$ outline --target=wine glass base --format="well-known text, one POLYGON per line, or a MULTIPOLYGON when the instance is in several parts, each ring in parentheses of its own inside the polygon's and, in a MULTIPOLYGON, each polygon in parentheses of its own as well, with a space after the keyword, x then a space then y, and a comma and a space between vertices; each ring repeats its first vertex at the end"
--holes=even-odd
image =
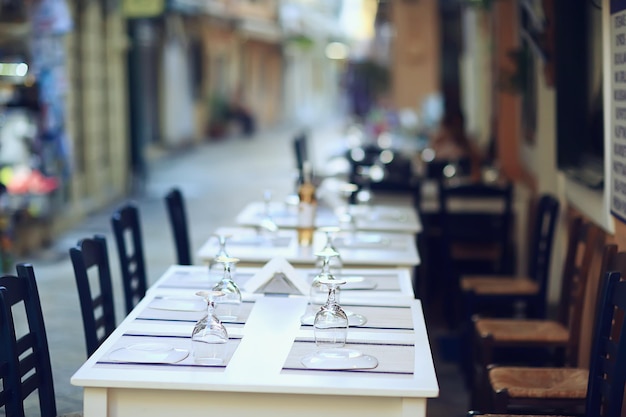
POLYGON ((349 324, 349 326, 356 327, 362 326, 366 324, 368 319, 364 316, 350 311, 346 311, 346 314, 348 318, 349 324))
POLYGON ((307 368, 312 369, 338 370, 361 369, 372 369, 378 367, 378 360, 374 357, 370 355, 366 355, 359 351, 354 349, 344 348, 329 348, 327 349, 321 349, 314 353, 305 356, 301 359, 301 363, 307 368))

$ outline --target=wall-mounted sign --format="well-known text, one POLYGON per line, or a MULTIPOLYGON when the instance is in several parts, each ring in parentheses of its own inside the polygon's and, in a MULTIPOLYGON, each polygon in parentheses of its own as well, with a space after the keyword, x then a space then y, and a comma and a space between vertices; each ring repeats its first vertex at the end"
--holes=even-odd
POLYGON ((611 190, 611 213, 622 221, 626 223, 626 0, 610 0, 610 34, 611 67, 612 85, 611 116, 613 128, 611 134, 611 167, 612 171, 611 190))

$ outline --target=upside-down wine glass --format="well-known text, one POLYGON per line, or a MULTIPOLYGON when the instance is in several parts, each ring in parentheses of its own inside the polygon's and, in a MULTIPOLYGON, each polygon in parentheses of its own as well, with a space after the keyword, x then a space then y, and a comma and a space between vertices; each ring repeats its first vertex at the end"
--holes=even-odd
POLYGON ((357 220, 355 215, 353 212, 353 208, 350 200, 352 195, 358 190, 358 185, 351 183, 346 183, 339 189, 344 203, 343 207, 338 207, 335 211, 339 224, 340 230, 347 232, 349 236, 343 238, 345 240, 351 240, 356 232, 357 226, 357 220))
MULTIPOLYGON (((226 249, 226 245, 227 241, 232 235, 228 234, 222 234, 216 233, 212 235, 218 239, 219 248, 217 252, 213 258, 209 263, 209 276, 210 284, 213 285, 221 279, 223 275, 223 264, 217 261, 217 258, 222 257, 230 257, 226 249)), ((232 268, 231 273, 235 274, 234 273, 235 266, 233 264, 232 268)))
MULTIPOLYGON (((311 292, 310 299, 312 308, 315 301, 315 294, 320 291, 324 291, 325 287, 321 282, 327 279, 331 280, 336 279, 335 275, 332 272, 333 261, 338 259, 341 263, 340 255, 336 250, 331 247, 326 247, 315 255, 322 260, 321 268, 322 269, 320 274, 315 278, 311 287, 311 292)), ((363 326, 367 321, 366 317, 349 310, 345 310, 351 326, 363 326)), ((362 279, 358 277, 344 277, 340 279, 345 283, 352 283, 361 281, 362 279)), ((337 302, 339 302, 340 291, 337 287, 336 294, 337 302)), ((311 321, 312 317, 308 320, 311 321)))
POLYGON ((220 256, 215 261, 223 265, 223 275, 221 280, 213 287, 213 291, 219 291, 225 293, 217 302, 217 315, 221 320, 228 321, 235 321, 238 317, 242 301, 241 293, 239 288, 232 278, 232 272, 233 266, 240 260, 236 258, 220 256))
POLYGON ((197 363, 207 365, 219 365, 223 363, 226 353, 226 345, 229 339, 227 330, 219 319, 215 314, 215 300, 226 295, 220 291, 198 291, 196 295, 203 297, 207 303, 207 314, 197 322, 192 332, 192 349, 194 361, 197 363))
POLYGON ((317 295, 321 290, 321 286, 320 282, 325 279, 334 279, 330 271, 330 259, 340 254, 331 248, 325 248, 321 251, 316 253, 316 255, 321 261, 320 272, 314 277, 310 288, 307 309, 305 313, 301 318, 301 323, 304 324, 312 325, 317 311, 323 301, 318 302, 317 295))
POLYGON ((278 230, 278 226, 272 218, 271 209, 272 190, 265 190, 263 196, 263 203, 264 207, 262 217, 257 227, 257 231, 260 236, 263 236, 269 239, 274 238, 278 230))
POLYGON ((317 259, 316 266, 322 268, 324 267, 324 260, 326 259, 329 272, 331 271, 335 274, 339 274, 343 266, 343 262, 339 253, 334 244, 334 235, 342 230, 336 226, 326 226, 318 229, 325 234, 326 240, 325 245, 320 252, 316 253, 317 259))
POLYGON ((316 314, 314 320, 314 334, 317 347, 322 349, 333 348, 341 348, 345 346, 349 324, 348 318, 345 312, 338 303, 337 294, 338 288, 346 282, 329 277, 320 278, 319 284, 328 287, 328 296, 325 304, 319 310, 316 314))
POLYGON ((315 315, 313 327, 317 350, 303 357, 301 361, 305 367, 316 369, 358 369, 375 368, 378 364, 378 360, 373 356, 365 355, 360 351, 346 347, 348 330, 350 325, 348 316, 339 303, 337 297, 337 290, 346 281, 326 278, 320 278, 320 284, 328 288, 328 296, 326 302, 315 315))

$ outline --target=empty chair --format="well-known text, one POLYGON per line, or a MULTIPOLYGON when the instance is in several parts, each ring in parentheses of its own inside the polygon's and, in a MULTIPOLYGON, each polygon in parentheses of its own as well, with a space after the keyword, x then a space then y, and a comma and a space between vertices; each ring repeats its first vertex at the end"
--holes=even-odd
POLYGON ((595 225, 584 221, 578 216, 571 220, 568 230, 568 246, 564 262, 558 316, 554 319, 479 318, 474 318, 475 347, 474 384, 473 391, 475 404, 480 410, 484 385, 483 376, 488 365, 493 363, 504 364, 541 364, 545 357, 538 348, 548 351, 547 353, 560 353, 548 357, 554 365, 577 366, 581 321, 589 274, 600 275, 600 270, 591 271, 592 261, 595 253, 601 253, 605 240, 605 234, 595 225))
POLYGON ((522 276, 504 275, 468 275, 460 277, 460 285, 465 299, 466 313, 468 318, 477 313, 484 312, 485 308, 489 307, 489 315, 506 316, 515 313, 510 308, 520 302, 524 303, 526 317, 544 318, 546 314, 548 275, 551 259, 555 227, 559 212, 559 202, 555 197, 546 194, 539 198, 534 209, 534 215, 530 222, 532 226, 528 254, 526 275, 522 276))
POLYGON ((137 207, 132 203, 128 203, 115 211, 111 219, 113 232, 118 252, 124 291, 126 312, 129 313, 140 300, 144 297, 147 287, 147 278, 144 258, 143 243, 140 224, 139 211, 137 207))
MULTIPOLYGON (((11 417, 25 417, 24 401, 37 391, 40 413, 41 417, 55 417, 57 412, 52 371, 46 332, 34 271, 31 265, 21 264, 17 266, 17 276, 7 275, 0 277, 0 410, 5 415, 11 417), (17 326, 13 317, 22 317, 25 312, 26 326, 21 323, 17 326)), ((80 416, 80 413, 72 413, 65 416, 80 416)))
POLYGON ((455 327, 463 311, 455 310, 461 306, 459 287, 459 276, 470 271, 477 271, 495 273, 507 273, 509 264, 513 216, 512 209, 512 186, 510 182, 489 184, 485 183, 462 182, 450 181, 440 181, 439 190, 439 223, 441 230, 440 244, 441 252, 440 264, 443 277, 444 290, 455 299, 447 298, 447 304, 444 312, 448 326, 455 327))
POLYGON ((104 236, 97 235, 92 238, 83 239, 69 251, 75 275, 81 309, 87 353, 89 357, 116 328, 116 322, 114 308, 114 300, 106 240, 104 236), (90 276, 95 278, 90 283, 90 276))
POLYGON ((177 188, 173 188, 165 195, 165 201, 170 224, 174 238, 177 257, 177 263, 181 265, 192 265, 190 243, 188 230, 187 219, 184 200, 181 191, 177 188))
POLYGON ((586 415, 620 416, 626 373, 626 344, 624 314, 626 310, 626 282, 619 279, 626 274, 626 251, 615 254, 616 248, 613 244, 606 248, 603 264, 605 272, 601 281, 602 290, 597 303, 589 369, 578 368, 494 367, 489 370, 489 377, 493 398, 493 412, 508 413, 515 407, 519 412, 521 407, 531 412, 551 412, 561 409, 563 413, 576 412, 576 408, 586 406, 586 415))

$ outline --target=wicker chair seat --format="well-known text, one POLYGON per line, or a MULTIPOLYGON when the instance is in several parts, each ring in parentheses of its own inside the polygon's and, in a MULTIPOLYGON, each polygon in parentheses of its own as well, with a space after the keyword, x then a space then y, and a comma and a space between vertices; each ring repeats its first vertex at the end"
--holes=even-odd
POLYGON ((493 367, 489 373, 489 379, 495 392, 506 390, 510 398, 551 399, 579 399, 584 400, 587 392, 588 374, 588 369, 566 368, 543 368, 521 367, 503 367, 493 367))
POLYGON ((569 337, 569 332, 567 328, 557 321, 545 320, 528 320, 500 319, 482 318, 475 321, 475 326, 478 333, 482 338, 491 337, 495 343, 551 344, 567 344, 569 337))

